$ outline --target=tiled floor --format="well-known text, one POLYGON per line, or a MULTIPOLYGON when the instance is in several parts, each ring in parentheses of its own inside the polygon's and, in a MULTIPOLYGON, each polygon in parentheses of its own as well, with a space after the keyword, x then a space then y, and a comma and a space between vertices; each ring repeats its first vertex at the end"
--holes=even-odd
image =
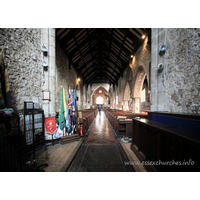
POLYGON ((71 163, 74 157, 77 152, 83 141, 81 138, 79 141, 74 141, 63 145, 59 144, 57 144, 53 146, 49 146, 44 150, 36 154, 36 158, 38 165, 46 163, 48 164, 48 167, 46 167, 43 169, 47 172, 64 172, 67 170, 71 163))
POLYGON ((112 133, 112 131, 109 126, 108 122, 103 111, 102 110, 101 114, 98 113, 94 121, 90 130, 89 135, 86 140, 85 143, 86 144, 117 144, 117 141, 112 133))
POLYGON ((71 172, 134 172, 133 168, 129 165, 123 164, 128 161, 128 159, 117 139, 114 135, 106 117, 103 111, 100 115, 99 112, 90 128, 88 136, 85 141, 82 145, 77 154, 68 171, 71 172))
POLYGON ((70 172, 130 172, 134 171, 138 172, 142 172, 146 171, 143 166, 137 165, 131 165, 134 161, 138 162, 139 161, 134 153, 130 147, 131 143, 124 143, 119 139, 116 136, 113 132, 111 127, 103 111, 101 115, 98 113, 91 126, 88 132, 88 137, 85 138, 85 142, 81 137, 79 141, 70 142, 64 145, 58 144, 52 146, 48 146, 45 151, 38 152, 38 155, 36 155, 37 161, 40 164, 48 163, 48 167, 43 168, 47 172, 64 172, 67 170, 70 172), (131 162, 127 166, 127 162, 131 162))
POLYGON ((143 165, 137 163, 140 163, 139 159, 137 157, 133 151, 131 149, 131 143, 125 143, 121 141, 120 142, 120 143, 129 160, 130 161, 129 164, 132 165, 132 166, 136 172, 147 172, 147 171, 143 165))

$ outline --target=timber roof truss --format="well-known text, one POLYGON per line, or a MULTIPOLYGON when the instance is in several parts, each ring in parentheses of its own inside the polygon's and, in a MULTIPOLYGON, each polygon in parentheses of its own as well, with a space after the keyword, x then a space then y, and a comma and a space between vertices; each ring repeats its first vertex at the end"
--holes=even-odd
POLYGON ((142 36, 144 34, 150 38, 149 41, 150 43, 151 35, 151 30, 146 28, 56 28, 56 35, 57 41, 61 46, 68 58, 75 68, 79 77, 87 84, 96 83, 105 83, 114 84, 118 82, 118 80, 129 63, 131 57, 137 50, 143 41, 142 36))

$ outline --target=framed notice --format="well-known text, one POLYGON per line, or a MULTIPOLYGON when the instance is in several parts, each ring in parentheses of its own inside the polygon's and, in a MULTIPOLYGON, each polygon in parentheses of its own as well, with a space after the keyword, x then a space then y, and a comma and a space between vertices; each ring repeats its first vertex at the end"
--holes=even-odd
POLYGON ((43 91, 43 100, 50 100, 50 92, 48 91, 43 91))

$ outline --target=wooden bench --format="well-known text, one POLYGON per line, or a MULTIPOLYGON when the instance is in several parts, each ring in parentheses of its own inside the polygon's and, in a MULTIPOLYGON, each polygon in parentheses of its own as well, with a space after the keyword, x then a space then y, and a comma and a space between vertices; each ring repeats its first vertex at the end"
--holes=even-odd
POLYGON ((132 119, 132 144, 131 148, 139 158, 142 163, 146 162, 145 168, 150 171, 200 171, 200 132, 179 127, 169 124, 163 123, 149 119, 132 119))

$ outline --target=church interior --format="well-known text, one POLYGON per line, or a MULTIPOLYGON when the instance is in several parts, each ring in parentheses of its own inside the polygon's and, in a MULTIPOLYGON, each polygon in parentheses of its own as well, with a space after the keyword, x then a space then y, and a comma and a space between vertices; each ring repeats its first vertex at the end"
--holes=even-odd
POLYGON ((2 195, 6 198, 50 198, 54 199, 63 198, 85 198, 89 199, 116 198, 121 199, 134 198, 151 199, 192 198, 196 199, 199 191, 197 182, 200 169, 200 38, 200 29, 195 21, 198 17, 198 6, 194 6, 196 2, 187 3, 146 1, 140 2, 117 2, 103 1, 95 3, 90 1, 42 2, 35 1, 27 6, 20 1, 13 2, 8 1, 3 3, 0 37, 1 64, 0 75, 0 166, 2 195))
POLYGON ((145 171, 150 172, 199 171, 200 161, 200 137, 199 132, 200 108, 199 104, 200 84, 199 67, 200 29, 195 28, 77 28, 0 28, 1 62, 1 107, 0 111, 1 119, 1 171, 77 171, 94 172, 145 171), (68 157, 61 153, 64 145, 69 148, 68 157), (58 159, 60 153, 63 158, 57 163, 50 159, 58 159))
POLYGON ((116 172, 126 171, 169 172, 199 171, 200 161, 200 134, 200 128, 199 124, 200 116, 199 96, 200 92, 199 65, 200 29, 196 28, 96 28, 2 28, 0 32, 1 40, 1 110, 1 171, 37 171, 116 172), (70 149, 66 155, 62 153, 64 146, 70 149), (56 163, 60 154, 62 158, 56 163))

